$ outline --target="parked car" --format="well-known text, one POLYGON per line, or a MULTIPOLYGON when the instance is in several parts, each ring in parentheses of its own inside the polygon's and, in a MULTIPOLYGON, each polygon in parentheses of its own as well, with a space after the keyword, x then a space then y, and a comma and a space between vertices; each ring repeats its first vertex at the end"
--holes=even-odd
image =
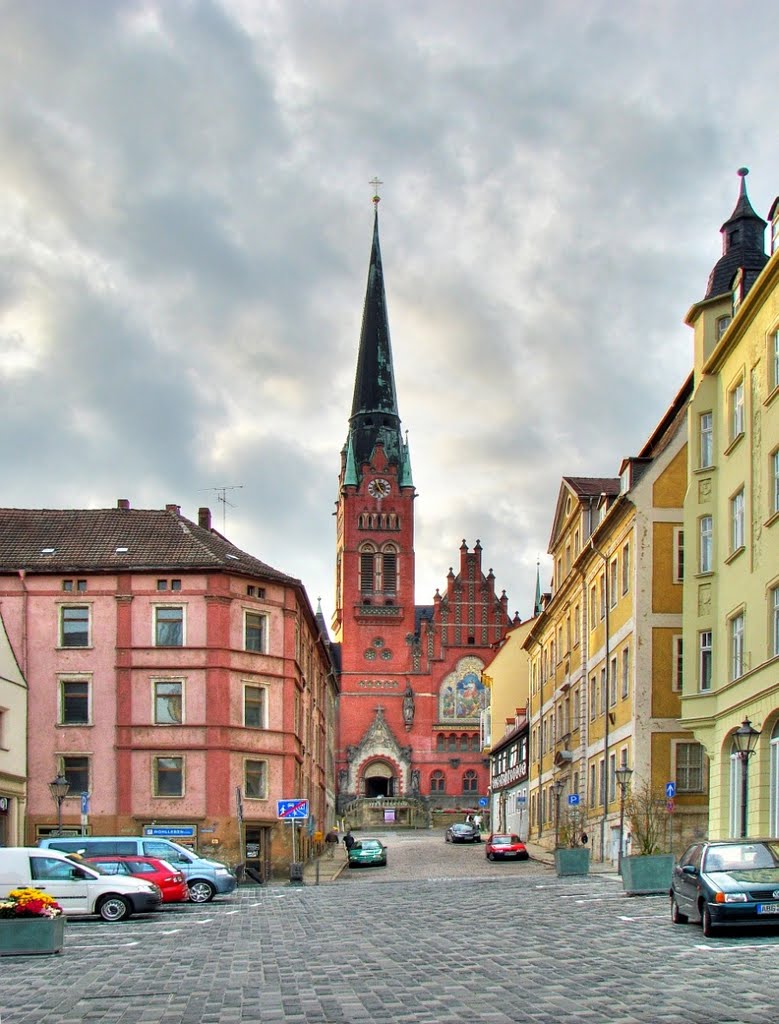
POLYGON ((465 822, 463 823, 455 823, 451 825, 446 829, 445 838, 445 842, 460 843, 476 842, 480 843, 482 839, 479 827, 471 823, 465 822))
POLYGON ((350 868, 363 865, 374 865, 387 866, 387 847, 379 839, 371 838, 363 838, 355 841, 353 845, 348 850, 348 864, 350 868))
POLYGON ((135 837, 131 836, 73 836, 67 837, 48 837, 39 841, 39 846, 67 852, 75 852, 84 857, 111 855, 156 857, 167 861, 185 875, 189 889, 189 900, 195 903, 209 902, 217 894, 231 893, 237 886, 236 876, 227 866, 211 859, 202 857, 172 841, 163 838, 148 836, 135 837))
POLYGON ((529 856, 527 849, 516 834, 494 833, 487 838, 485 846, 485 855, 488 860, 503 859, 515 859, 528 860, 529 856))
POLYGON ((763 925, 779 926, 779 839, 741 839, 735 840, 697 842, 687 849, 674 869, 670 893, 672 922, 680 925, 688 921, 701 922, 704 936, 710 937, 719 927, 751 927, 763 925))
POLYGON ((132 914, 157 910, 163 900, 158 885, 133 876, 106 876, 84 862, 74 861, 59 851, 37 847, 11 847, 0 849, 0 900, 15 888, 32 886, 53 897, 68 916, 98 915, 107 921, 114 922, 124 920, 132 914))
POLYGON ((161 889, 163 903, 181 902, 189 899, 189 890, 184 875, 165 860, 146 857, 94 856, 83 858, 83 861, 98 869, 105 874, 132 876, 140 877, 157 885, 161 889))

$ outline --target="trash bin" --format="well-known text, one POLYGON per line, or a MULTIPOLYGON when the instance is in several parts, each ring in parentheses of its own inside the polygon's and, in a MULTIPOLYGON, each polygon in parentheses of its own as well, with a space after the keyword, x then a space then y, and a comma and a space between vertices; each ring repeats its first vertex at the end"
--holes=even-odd
POLYGON ((297 862, 290 862, 290 882, 295 883, 303 884, 303 872, 304 864, 297 862))

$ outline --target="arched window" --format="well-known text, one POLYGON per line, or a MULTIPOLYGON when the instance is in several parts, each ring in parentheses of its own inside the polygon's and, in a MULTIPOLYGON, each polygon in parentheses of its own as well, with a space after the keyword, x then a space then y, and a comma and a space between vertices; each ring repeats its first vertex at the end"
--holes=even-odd
POLYGON ((394 545, 385 545, 382 551, 382 590, 385 595, 393 595, 397 593, 398 581, 398 567, 397 550, 394 545))
POLYGON ((457 738, 454 734, 448 736, 448 749, 451 751, 456 751, 457 747, 457 738))
POLYGON ((445 777, 443 771, 438 770, 431 773, 430 780, 430 789, 431 793, 445 793, 445 777))
POLYGON ((770 811, 769 832, 772 837, 779 837, 779 719, 772 729, 770 744, 770 772, 769 776, 770 794, 770 811))
POLYGON ((470 794, 478 792, 478 778, 477 773, 473 770, 468 770, 463 774, 462 785, 462 790, 463 794, 470 794))
POLYGON ((360 592, 363 594, 371 594, 375 592, 375 569, 376 553, 373 545, 366 544, 360 550, 360 592))
POLYGON ((743 762, 737 752, 734 742, 731 746, 730 761, 730 793, 729 816, 729 836, 737 837, 741 835, 742 802, 742 790, 743 762))
POLYGON ((462 735, 460 738, 460 751, 468 751, 469 747, 469 739, 467 735, 462 735))
POLYGON ((477 734, 471 737, 471 750, 478 752, 481 748, 481 743, 480 738, 477 734))
POLYGON ((443 734, 439 733, 437 737, 436 746, 437 751, 443 751, 445 748, 445 738, 443 734))

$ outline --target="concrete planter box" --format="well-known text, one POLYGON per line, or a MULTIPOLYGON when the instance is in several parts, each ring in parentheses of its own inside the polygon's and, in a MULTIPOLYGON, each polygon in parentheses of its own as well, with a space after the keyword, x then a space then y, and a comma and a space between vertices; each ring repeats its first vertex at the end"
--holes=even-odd
POLYGON ((633 855, 622 857, 622 875, 624 891, 630 895, 668 893, 671 885, 674 862, 674 856, 670 854, 657 854, 653 855, 633 855))
POLYGON ((0 919, 0 956, 9 955, 32 955, 60 953, 64 944, 65 917, 60 915, 54 918, 32 918, 0 919))
POLYGON ((589 871, 590 857, 590 849, 585 847, 578 848, 559 848, 554 851, 556 875, 560 876, 577 875, 587 875, 589 871))

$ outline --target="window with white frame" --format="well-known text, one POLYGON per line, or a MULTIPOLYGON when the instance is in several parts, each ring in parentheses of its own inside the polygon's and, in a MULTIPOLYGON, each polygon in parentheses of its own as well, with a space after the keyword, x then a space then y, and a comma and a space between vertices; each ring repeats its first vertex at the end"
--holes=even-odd
POLYGON ((730 676, 731 680, 737 679, 743 675, 745 667, 744 660, 744 615, 742 611, 730 619, 730 676))
POLYGON ((618 679, 617 674, 617 658, 615 655, 611 660, 608 687, 608 702, 609 706, 615 706, 617 699, 617 683, 618 679))
POLYGON ((630 545, 627 541, 622 548, 622 594, 627 595, 630 585, 630 545))
POLYGON ((267 799, 267 762, 263 760, 259 760, 247 759, 244 763, 244 794, 247 799, 267 799))
POLYGON ((618 572, 619 570, 617 558, 615 556, 610 563, 609 568, 610 577, 609 586, 609 603, 612 608, 616 606, 618 595, 618 572))
POLYGON ((735 552, 744 547, 745 541, 745 502, 744 487, 734 494, 730 501, 731 539, 731 552, 735 552))
POLYGON ((678 692, 683 690, 683 635, 674 635, 672 638, 672 690, 678 692))
POLYGON ((91 723, 91 690, 89 678, 80 677, 78 678, 60 678, 59 683, 60 696, 59 711, 59 725, 86 725, 91 723))
POLYGON ((711 515, 705 515, 700 517, 699 522, 699 573, 705 573, 711 572, 713 568, 713 519, 711 515))
POLYGON ((597 623, 597 593, 596 586, 593 585, 590 592, 590 630, 595 630, 597 623))
POLYGON ((252 611, 244 611, 244 649, 256 653, 265 653, 267 649, 267 618, 265 614, 252 611))
POLYGON ((745 421, 744 408, 744 381, 742 377, 730 391, 730 424, 731 430, 730 441, 734 440, 744 433, 744 425, 745 421))
POLYGON ((717 337, 718 341, 722 337, 732 321, 732 315, 725 315, 717 319, 716 324, 717 337))
POLYGON ((712 670, 713 664, 712 659, 713 655, 712 644, 712 631, 708 630, 699 632, 698 682, 700 691, 710 691, 712 684, 712 670))
POLYGON ((675 779, 678 793, 699 793, 704 791, 704 775, 705 763, 703 746, 695 742, 680 742, 675 744, 675 779))
POLYGON ((606 575, 605 572, 600 575, 598 582, 599 594, 600 616, 601 621, 605 618, 606 610, 606 575))
MULTIPOLYGON (((243 713, 243 724, 248 728, 267 728, 267 690, 265 686, 247 683, 244 686, 243 713)), ((438 739, 444 739, 440 735, 438 739)))
POLYGON ((72 606, 63 604, 60 608, 59 635, 59 643, 61 647, 90 647, 90 607, 86 605, 72 606))
POLYGON ((183 682, 179 680, 153 680, 153 722, 158 725, 180 725, 183 721, 183 682))
POLYGON ((574 607, 573 620, 573 632, 574 646, 578 646, 580 642, 580 620, 581 616, 580 607, 578 604, 574 607))
POLYGON ((588 794, 589 798, 588 802, 590 806, 596 806, 596 796, 597 792, 596 783, 596 767, 594 763, 590 765, 589 774, 589 790, 588 794))
POLYGON ((769 355, 770 377, 769 387, 773 390, 779 388, 779 328, 771 334, 770 339, 769 355))
POLYGON ((699 468, 703 469, 710 468, 713 464, 713 413, 709 411, 701 414, 699 418, 699 468))
POLYGON ((769 634, 770 640, 770 653, 772 657, 779 656, 779 586, 775 586, 770 592, 770 596, 769 605, 771 617, 769 634))
POLYGON ((164 605, 157 605, 154 610, 154 634, 155 646, 162 647, 182 647, 184 642, 184 606, 164 605))
POLYGON ((684 529, 681 527, 675 527, 673 533, 674 562, 673 565, 673 582, 676 584, 682 583, 684 579, 684 529))
POLYGON ((157 797, 180 797, 184 795, 184 758, 180 756, 155 756, 153 760, 153 795, 157 797))
POLYGON ((621 693, 622 699, 626 699, 629 695, 630 689, 630 648, 627 646, 623 648, 621 656, 621 693))
POLYGON ((597 712, 597 683, 596 676, 594 674, 590 680, 590 721, 595 719, 597 712))
POLYGON ((606 710, 608 693, 607 694, 608 678, 607 667, 603 667, 600 672, 599 714, 605 714, 606 710))
POLYGON ((609 797, 609 802, 615 801, 616 796, 616 779, 617 757, 616 753, 611 753, 609 756, 608 791, 609 797))
POLYGON ((771 454, 771 515, 779 513, 779 448, 771 454))

